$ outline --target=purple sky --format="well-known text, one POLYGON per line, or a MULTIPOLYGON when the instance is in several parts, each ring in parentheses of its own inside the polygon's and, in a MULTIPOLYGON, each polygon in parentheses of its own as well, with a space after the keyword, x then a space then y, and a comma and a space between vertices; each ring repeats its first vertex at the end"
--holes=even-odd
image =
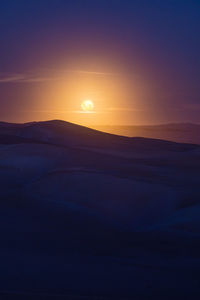
POLYGON ((104 0, 98 1, 78 0, 33 0, 9 0, 0 2, 0 120, 16 122, 61 118, 79 122, 79 117, 70 115, 70 110, 76 110, 82 100, 86 97, 92 97, 99 113, 104 117, 96 117, 95 122, 109 124, 111 118, 111 123, 130 124, 146 124, 172 122, 189 122, 200 123, 200 117, 200 4, 199 0, 172 0, 163 1, 155 0, 104 0))

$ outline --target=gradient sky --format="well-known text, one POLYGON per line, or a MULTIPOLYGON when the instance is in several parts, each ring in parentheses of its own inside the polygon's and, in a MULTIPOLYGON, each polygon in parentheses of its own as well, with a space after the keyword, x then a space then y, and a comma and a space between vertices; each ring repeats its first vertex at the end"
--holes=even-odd
POLYGON ((5 0, 0 2, 0 120, 4 121, 17 122, 52 119, 62 119, 84 124, 154 124, 170 122, 200 122, 200 0, 188 0, 93 0, 5 0), (83 114, 79 113, 81 102, 86 99, 94 100, 96 114, 83 114))

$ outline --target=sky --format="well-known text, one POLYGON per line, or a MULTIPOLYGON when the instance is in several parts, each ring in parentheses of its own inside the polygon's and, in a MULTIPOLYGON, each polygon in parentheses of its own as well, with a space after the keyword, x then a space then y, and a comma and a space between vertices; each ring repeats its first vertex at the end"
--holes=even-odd
POLYGON ((0 121, 21 122, 55 119, 60 119, 86 125, 132 125, 184 122, 200 123, 200 0, 192 0, 97 0, 1 0, 0 5, 0 121), (93 100, 95 110, 91 113, 84 113, 81 109, 81 103, 87 99, 93 100))

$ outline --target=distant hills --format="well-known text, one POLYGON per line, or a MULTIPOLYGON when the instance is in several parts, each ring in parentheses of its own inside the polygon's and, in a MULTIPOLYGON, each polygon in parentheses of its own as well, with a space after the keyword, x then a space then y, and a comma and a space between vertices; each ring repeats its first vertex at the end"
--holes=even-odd
POLYGON ((171 123, 173 124, 168 124, 149 126, 151 125, 145 126, 114 126, 110 125, 106 126, 95 126, 96 129, 114 134, 132 137, 137 136, 149 138, 163 139, 183 143, 191 143, 200 144, 200 124, 184 123, 171 123))

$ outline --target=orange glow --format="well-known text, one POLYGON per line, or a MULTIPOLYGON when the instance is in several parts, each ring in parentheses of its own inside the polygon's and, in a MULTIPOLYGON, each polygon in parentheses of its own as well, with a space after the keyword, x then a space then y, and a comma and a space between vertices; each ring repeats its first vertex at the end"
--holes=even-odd
POLYGON ((38 121, 52 119, 59 119, 87 126, 121 124, 138 124, 148 122, 148 116, 143 113, 143 120, 140 113, 143 110, 145 102, 140 100, 145 97, 145 93, 149 91, 140 84, 136 78, 128 76, 123 70, 110 68, 108 66, 95 71, 89 71, 86 69, 72 68, 63 70, 48 70, 39 76, 45 80, 35 83, 29 84, 28 96, 30 100, 28 107, 24 107, 24 111, 21 116, 22 122, 33 120, 38 121))

